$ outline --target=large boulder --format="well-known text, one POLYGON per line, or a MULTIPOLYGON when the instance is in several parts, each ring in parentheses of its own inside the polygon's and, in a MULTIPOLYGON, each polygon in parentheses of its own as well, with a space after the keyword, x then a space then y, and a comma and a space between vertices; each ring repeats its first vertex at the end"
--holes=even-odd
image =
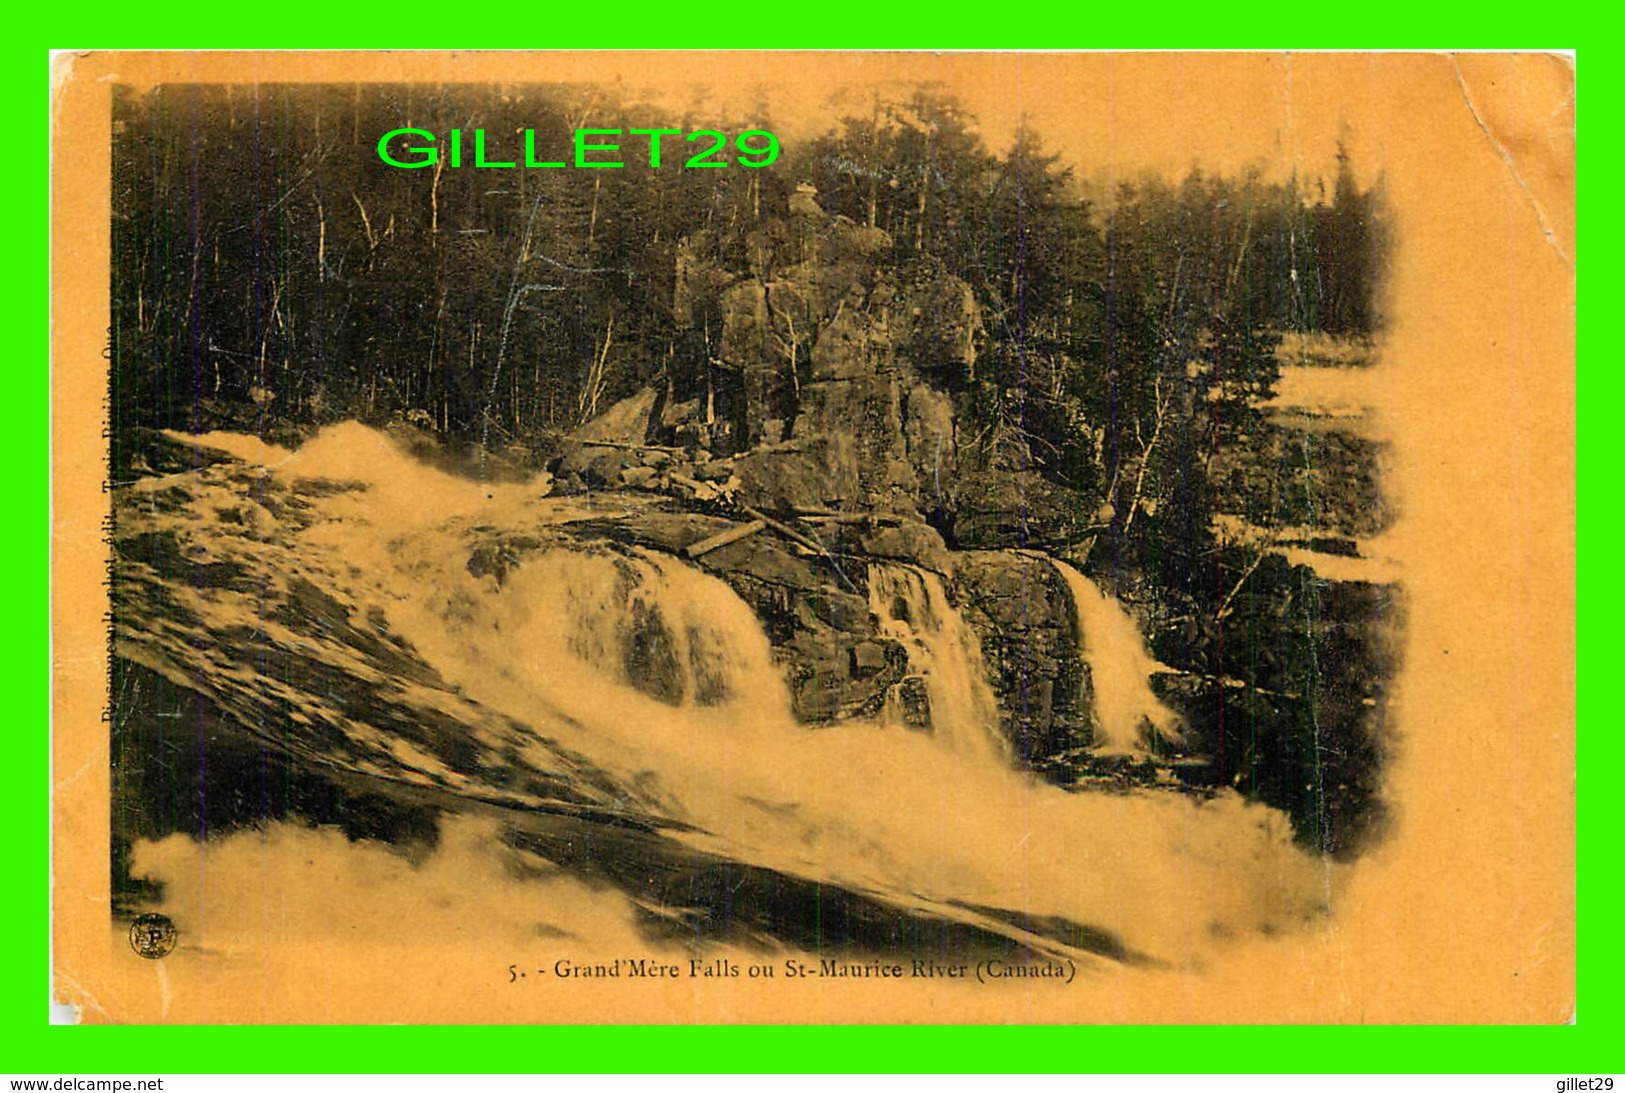
POLYGON ((925 523, 906 521, 893 525, 882 525, 866 532, 860 540, 862 550, 871 556, 910 562, 940 573, 945 572, 951 567, 950 555, 939 532, 925 523))
POLYGON ((621 470, 640 462, 634 447, 645 442, 659 413, 660 396, 654 388, 644 387, 565 436, 561 442, 559 458, 550 467, 559 480, 579 479, 586 486, 598 488, 619 485, 621 470))
POLYGON ((658 392, 653 387, 644 387, 632 395, 618 402, 568 435, 567 442, 600 441, 632 445, 643 443, 646 439, 659 402, 658 392))

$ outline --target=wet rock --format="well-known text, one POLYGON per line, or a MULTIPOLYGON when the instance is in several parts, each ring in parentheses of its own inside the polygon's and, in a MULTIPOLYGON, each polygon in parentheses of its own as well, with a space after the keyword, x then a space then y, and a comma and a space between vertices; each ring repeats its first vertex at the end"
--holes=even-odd
POLYGON ((801 722, 815 724, 836 720, 850 700, 849 679, 849 659, 841 650, 823 650, 816 652, 806 652, 794 662, 791 672, 791 694, 793 710, 801 722))
POLYGON ((1053 708, 1055 677, 1039 674, 1035 663, 1034 668, 1035 674, 1028 679, 1024 690, 1009 700, 1026 734, 1042 739, 1047 739, 1053 727, 1053 708))
POLYGON ((977 634, 1000 708, 1003 729, 1018 759, 1029 767, 1042 768, 1054 756, 1089 743, 1093 735, 1092 688, 1082 657, 1075 611, 1066 585, 1047 558, 1008 551, 979 551, 956 554, 950 589, 967 623, 977 634))
POLYGON ((848 589, 844 580, 866 581, 866 572, 860 564, 838 573, 827 559, 795 553, 795 548, 769 531, 706 553, 696 563, 726 582, 753 609, 785 670, 796 718, 806 724, 824 724, 851 717, 878 716, 887 687, 897 680, 907 659, 900 648, 878 637, 864 584, 848 589), (867 643, 859 669, 856 648, 867 643))
POLYGON ((741 575, 816 597, 823 597, 826 591, 825 576, 816 570, 808 560, 790 553, 771 539, 760 535, 720 549, 704 556, 701 561, 708 568, 720 568, 728 579, 741 575))
POLYGON ((887 657, 885 648, 877 642, 860 642, 852 649, 852 674, 861 678, 874 675, 887 667, 887 657))
POLYGON ((486 539, 476 543, 470 551, 466 567, 469 573, 476 578, 491 576, 500 587, 512 569, 517 566, 525 555, 541 546, 541 541, 533 537, 520 535, 486 539))
POLYGON ((623 637, 622 662, 627 681, 638 690, 670 705, 681 705, 685 692, 686 675, 675 638, 666 623, 658 606, 639 600, 633 602, 630 622, 623 637))
POLYGON ((206 466, 237 461, 229 453, 193 442, 179 440, 155 431, 142 428, 129 429, 122 441, 122 450, 116 453, 119 465, 139 475, 165 475, 194 471, 206 466))
POLYGON ((804 600, 812 617, 846 634, 856 634, 866 632, 870 625, 870 611, 866 598, 831 588, 809 591, 804 600))
POLYGON ((894 694, 903 725, 913 731, 932 732, 931 707, 927 680, 921 675, 905 676, 896 686, 894 694))
POLYGON ((950 563, 946 546, 940 534, 933 528, 923 523, 910 521, 893 526, 882 526, 862 536, 861 545, 865 552, 876 557, 909 561, 939 572, 945 571, 950 563))
MULTIPOLYGON (((565 526, 564 531, 579 539, 606 539, 623 544, 652 548, 675 554, 690 544, 701 541, 733 526, 732 520, 697 513, 654 510, 636 513, 617 512, 599 517, 584 518, 565 526)), ((649 503, 660 503, 651 498, 649 503)))

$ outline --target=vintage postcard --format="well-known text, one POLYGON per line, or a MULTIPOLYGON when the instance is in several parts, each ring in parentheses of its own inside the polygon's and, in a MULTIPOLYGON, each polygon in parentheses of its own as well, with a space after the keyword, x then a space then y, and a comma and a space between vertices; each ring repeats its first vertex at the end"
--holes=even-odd
POLYGON ((660 53, 92 53, 60 57, 53 75, 54 967, 56 993, 88 1022, 1566 1023, 1575 1005, 1574 408, 1574 62, 1547 54, 660 53))

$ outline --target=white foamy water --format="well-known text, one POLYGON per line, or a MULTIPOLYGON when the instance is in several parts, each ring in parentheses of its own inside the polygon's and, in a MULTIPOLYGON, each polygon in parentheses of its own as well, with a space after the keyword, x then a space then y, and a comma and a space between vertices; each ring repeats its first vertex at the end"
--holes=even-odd
MULTIPOLYGON (((929 695, 931 726, 943 748, 999 766, 1008 761, 1008 750, 997 729, 998 709, 975 634, 948 602, 940 576, 915 566, 889 562, 874 562, 868 568, 870 606, 882 634, 900 642, 908 653, 910 669, 922 675, 929 695)), ((889 723, 902 724, 893 702, 888 702, 889 723)))
MULTIPOLYGON (((258 460, 272 476, 332 476, 367 483, 366 488, 311 499, 320 517, 305 533, 308 548, 343 560, 326 570, 363 612, 376 612, 463 696, 547 733, 693 831, 677 836, 697 848, 944 917, 977 918, 971 907, 1064 919, 1114 934, 1131 950, 1176 963, 1199 961, 1225 938, 1277 931, 1312 921, 1323 911, 1327 867, 1296 848, 1285 815, 1226 792, 1206 801, 1171 793, 1092 794, 1067 792, 1011 770, 996 739, 990 691, 968 630, 929 575, 909 567, 876 565, 879 588, 906 604, 908 635, 889 605, 876 614, 911 650, 912 665, 928 680, 937 731, 929 735, 862 721, 813 731, 795 723, 780 663, 752 610, 723 582, 669 555, 597 547, 545 546, 517 557, 502 580, 468 570, 472 528, 530 533, 571 516, 571 502, 543 498, 539 485, 487 487, 420 466, 372 431, 350 424, 327 431, 296 454, 214 435, 204 442, 258 460)), ((1150 731, 1177 739, 1171 715, 1150 696, 1145 674, 1155 668, 1131 619, 1080 574, 1060 565, 1080 611, 1100 721, 1109 746, 1135 751, 1150 731)))
POLYGON ((1174 744, 1182 742, 1177 715, 1157 698, 1148 684, 1152 673, 1169 670, 1150 655, 1138 626, 1122 605, 1102 591, 1094 582, 1060 559, 1050 559, 1068 587, 1078 619, 1082 658, 1089 667, 1098 729, 1097 754, 1144 756, 1154 736, 1174 744))

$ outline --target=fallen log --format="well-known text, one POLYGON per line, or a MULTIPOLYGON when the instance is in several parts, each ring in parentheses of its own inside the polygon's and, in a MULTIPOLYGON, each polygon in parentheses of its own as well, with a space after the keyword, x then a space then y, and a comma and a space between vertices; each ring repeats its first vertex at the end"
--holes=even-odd
POLYGON ((751 517, 764 523, 766 527, 797 545, 824 558, 829 564, 834 574, 849 592, 858 593, 859 589, 845 573, 836 555, 822 544, 791 527, 749 506, 741 506, 743 512, 751 517))
POLYGON ((682 487, 693 495, 685 500, 710 501, 716 500, 720 496, 720 492, 713 484, 702 482, 688 476, 676 472, 672 472, 667 475, 667 480, 671 483, 682 487))
POLYGON ((753 508, 745 506, 742 512, 764 523, 765 527, 793 542, 826 557, 831 556, 830 551, 821 544, 791 527, 764 514, 753 508))
POLYGON ((765 520, 757 519, 749 523, 736 526, 717 534, 684 547, 681 553, 689 559, 694 559, 715 550, 747 538, 767 529, 768 525, 765 520))
POLYGON ((677 453, 685 451, 685 448, 648 444, 636 444, 603 440, 572 440, 569 442, 587 446, 605 447, 622 450, 635 451, 656 451, 668 453, 677 453))
POLYGON ((900 526, 905 522, 901 517, 869 512, 843 513, 827 513, 797 510, 797 517, 809 523, 824 524, 832 524, 840 526, 900 526))

